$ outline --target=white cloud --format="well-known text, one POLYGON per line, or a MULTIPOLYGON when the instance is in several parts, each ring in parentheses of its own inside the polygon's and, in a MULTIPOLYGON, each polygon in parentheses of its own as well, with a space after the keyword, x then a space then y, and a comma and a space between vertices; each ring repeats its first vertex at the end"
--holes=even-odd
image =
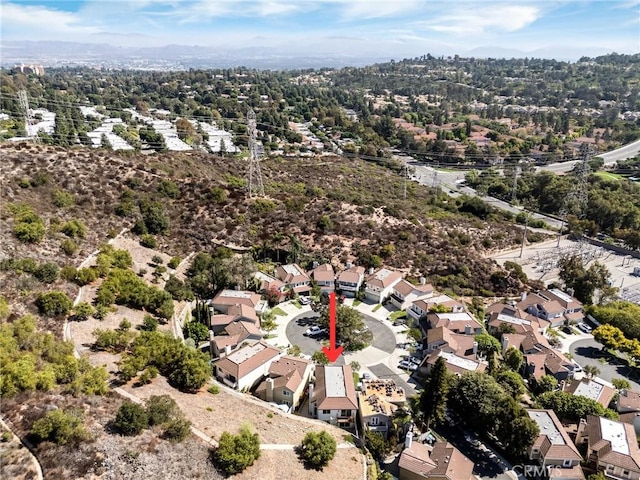
POLYGON ((404 15, 416 11, 425 5, 424 0, 339 0, 333 1, 329 0, 329 3, 336 3, 341 4, 343 19, 349 20, 362 19, 370 19, 404 15))
POLYGON ((541 10, 535 6, 527 5, 511 5, 502 4, 498 5, 484 5, 472 10, 466 9, 458 12, 436 16, 433 20, 418 22, 418 24, 434 31, 461 35, 478 34, 496 31, 501 32, 514 32, 522 29, 534 22, 542 16, 541 10))
POLYGON ((43 6, 29 5, 20 5, 9 3, 3 3, 1 7, 2 14, 0 20, 3 30, 10 30, 14 31, 27 28, 31 29, 34 34, 52 33, 79 34, 91 34, 99 32, 99 28, 93 25, 83 24, 83 19, 73 13, 48 8, 43 6))

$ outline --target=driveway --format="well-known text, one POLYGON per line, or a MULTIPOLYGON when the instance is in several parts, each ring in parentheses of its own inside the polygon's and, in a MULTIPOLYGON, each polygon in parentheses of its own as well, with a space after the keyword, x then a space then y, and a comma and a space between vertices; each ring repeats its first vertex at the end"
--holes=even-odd
POLYGON ((575 361, 583 368, 587 365, 592 365, 598 368, 600 372, 597 376, 609 382, 616 378, 626 378, 631 384, 633 390, 640 390, 640 377, 638 379, 639 369, 635 369, 635 377, 632 379, 627 376, 634 371, 632 368, 627 366, 620 360, 613 359, 604 364, 598 361, 605 353, 601 351, 603 345, 591 338, 572 343, 570 347, 570 351, 575 361))

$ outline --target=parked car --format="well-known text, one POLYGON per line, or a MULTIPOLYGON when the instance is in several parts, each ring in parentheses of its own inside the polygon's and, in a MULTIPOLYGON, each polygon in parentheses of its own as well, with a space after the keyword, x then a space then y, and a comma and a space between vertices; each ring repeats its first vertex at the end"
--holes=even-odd
POLYGON ((304 296, 300 296, 298 299, 298 302, 302 305, 308 305, 311 303, 311 299, 308 297, 304 296))
POLYGON ((593 329, 588 325, 585 323, 581 323, 577 325, 578 328, 585 333, 590 334, 591 334, 593 329))
POLYGON ((398 367, 405 370, 414 371, 418 369, 418 365, 406 360, 402 360, 401 362, 400 360, 398 367))
POLYGON ((312 336, 318 334, 323 331, 326 330, 321 327, 316 325, 314 325, 305 331, 304 335, 307 336, 312 336))

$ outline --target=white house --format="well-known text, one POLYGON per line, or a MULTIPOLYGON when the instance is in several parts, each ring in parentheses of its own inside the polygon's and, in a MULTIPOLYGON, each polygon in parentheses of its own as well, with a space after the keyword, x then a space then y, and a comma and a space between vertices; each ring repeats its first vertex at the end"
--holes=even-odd
POLYGON ((365 270, 364 267, 358 266, 353 266, 340 273, 336 281, 336 291, 349 297, 355 297, 356 294, 360 289, 363 283, 365 270))
POLYGON ((367 299, 368 299, 377 303, 381 303, 387 299, 391 295, 393 287, 402 280, 402 273, 384 268, 372 274, 365 280, 365 292, 367 299))
POLYGON ((214 362, 214 369, 216 378, 223 383, 231 387, 241 391, 250 389, 260 380, 269 373, 269 369, 272 362, 281 356, 280 350, 262 341, 253 344, 245 346, 214 362))

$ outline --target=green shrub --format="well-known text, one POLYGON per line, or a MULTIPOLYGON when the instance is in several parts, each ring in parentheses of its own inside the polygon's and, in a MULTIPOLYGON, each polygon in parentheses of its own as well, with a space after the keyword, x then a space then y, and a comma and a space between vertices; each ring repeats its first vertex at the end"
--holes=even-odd
POLYGON ((207 195, 209 200, 213 203, 217 204, 224 203, 227 199, 227 191, 220 187, 212 187, 207 195))
POLYGON ((178 418, 174 418, 168 421, 164 426, 163 437, 173 443, 179 443, 186 439, 191 432, 191 422, 184 418, 180 417, 178 418))
POLYGON ((51 262, 46 262, 48 263, 41 264, 34 273, 34 276, 40 281, 44 283, 49 284, 53 283, 58 280, 60 272, 60 268, 56 264, 51 262))
POLYGON ((61 250, 68 256, 72 256, 77 252, 79 248, 77 244, 72 240, 67 238, 68 239, 64 239, 61 243, 61 250))
POLYGON ((61 269, 60 273, 60 277, 65 280, 67 281, 71 281, 75 282, 76 280, 77 272, 78 272, 76 268, 70 265, 66 265, 61 269))
POLYGON ((334 458, 337 448, 337 443, 334 437, 324 431, 318 432, 308 432, 305 436, 299 448, 300 457, 311 467, 317 469, 321 469, 329 463, 334 458))
POLYGON ((171 258, 168 263, 167 266, 172 269, 176 269, 179 265, 181 261, 181 258, 177 256, 175 256, 171 258))
POLYGON ((144 317, 143 322, 141 326, 141 330, 149 331, 153 331, 157 330, 159 323, 159 322, 154 316, 147 314, 144 317))
POLYGON ((129 401, 126 401, 119 409, 112 425, 121 433, 127 436, 134 436, 140 434, 148 425, 148 416, 143 406, 129 401))
POLYGON ((219 441, 219 445, 214 454, 214 462, 221 471, 228 475, 236 474, 241 472, 246 468, 254 463, 256 459, 260 458, 260 444, 258 434, 251 432, 248 427, 243 427, 238 435, 234 435, 226 431, 222 433, 219 441))
POLYGON ((95 314, 95 308, 88 303, 84 302, 79 302, 73 309, 73 314, 76 319, 82 321, 86 320, 90 317, 95 314))
POLYGON ((159 372, 157 368, 153 366, 148 366, 139 377, 139 382, 141 385, 145 385, 151 383, 152 380, 158 376, 159 372))
POLYGON ((71 238, 84 238, 86 232, 86 228, 85 224, 81 221, 76 219, 72 219, 64 224, 61 229, 61 232, 71 238))
POLYGON ((10 307, 5 297, 1 295, 0 296, 0 321, 5 320, 9 315, 11 311, 10 307))
POLYGON ((158 187, 158 192, 162 195, 172 199, 176 199, 180 197, 180 190, 178 186, 172 181, 167 179, 162 179, 158 187))
POLYGON ((140 245, 147 248, 155 249, 157 246, 157 241, 155 237, 153 235, 149 234, 143 234, 140 239, 140 245))
POLYGON ((15 217, 14 234, 20 241, 27 243, 39 243, 44 237, 46 230, 44 221, 29 207, 25 207, 26 209, 24 210, 15 217))
POLYGON ((54 317, 60 315, 66 315, 70 312, 73 305, 72 300, 63 292, 57 291, 48 292, 39 294, 36 300, 36 304, 41 314, 50 317, 54 317))
POLYGON ((220 390, 218 386, 219 385, 211 385, 213 386, 209 387, 207 391, 212 394, 219 394, 220 390))
POLYGON ((97 280, 99 276, 98 269, 93 267, 86 268, 82 268, 76 271, 76 276, 75 274, 74 281, 80 286, 87 285, 97 280))
POLYGON ((68 443, 72 443, 87 439, 88 435, 82 424, 82 417, 80 412, 72 411, 66 412, 59 409, 48 412, 44 417, 34 422, 31 432, 36 441, 50 441, 59 445, 64 445, 68 443))
POLYGON ((161 425, 166 423, 180 414, 179 408, 176 402, 168 395, 162 395, 160 396, 151 396, 146 402, 146 410, 148 418, 148 422, 149 426, 161 425))
POLYGON ((75 204, 74 194, 57 189, 53 193, 53 204, 57 207, 62 208, 66 208, 71 206, 75 204))

